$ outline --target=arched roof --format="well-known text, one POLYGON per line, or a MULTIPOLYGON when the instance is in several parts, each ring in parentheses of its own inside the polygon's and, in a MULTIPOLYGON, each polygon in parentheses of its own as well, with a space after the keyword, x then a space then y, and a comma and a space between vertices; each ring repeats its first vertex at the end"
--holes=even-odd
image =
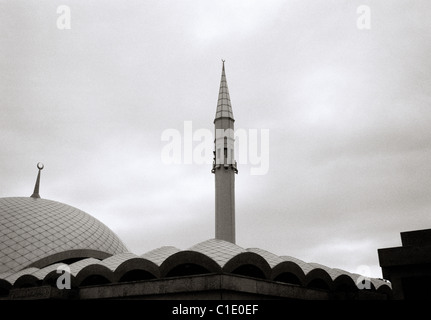
POLYGON ((170 256, 182 250, 172 246, 164 246, 162 247, 158 248, 150 251, 141 255, 141 257, 153 262, 154 263, 158 266, 159 266, 170 256))
MULTIPOLYGON (((196 270, 196 274, 209 273, 235 273, 242 276, 256 277, 271 281, 277 279, 283 279, 283 274, 290 274, 296 277, 297 285, 320 289, 336 290, 338 288, 346 288, 350 290, 357 290, 356 281, 359 276, 339 269, 335 269, 316 263, 306 263, 301 260, 287 256, 278 256, 265 250, 257 248, 246 249, 226 241, 214 239, 209 239, 184 250, 169 246, 161 247, 143 254, 139 256, 131 253, 120 253, 104 259, 88 258, 69 264, 73 285, 78 286, 84 284, 85 280, 94 277, 111 282, 126 281, 136 281, 143 278, 133 280, 133 272, 146 273, 144 279, 153 278, 163 278, 173 274, 177 276, 186 276, 191 275, 190 270, 181 275, 181 272, 187 270, 181 266, 190 265, 196 266, 191 271, 196 270), (124 277, 127 273, 132 273, 130 277, 124 277)), ((56 272, 56 268, 62 264, 58 263, 41 268, 29 268, 16 272, 0 274, 0 289, 7 290, 14 286, 33 285, 38 281, 44 283, 55 283, 54 279, 59 276, 56 272)), ((388 293, 391 289, 390 283, 380 279, 370 279, 372 286, 368 289, 388 293)))
POLYGON ((210 239, 205 241, 204 241, 193 246, 188 250, 200 252, 204 254, 211 258, 215 261, 222 267, 231 259, 235 256, 241 253, 246 252, 246 250, 230 242, 222 240, 216 239, 210 239))

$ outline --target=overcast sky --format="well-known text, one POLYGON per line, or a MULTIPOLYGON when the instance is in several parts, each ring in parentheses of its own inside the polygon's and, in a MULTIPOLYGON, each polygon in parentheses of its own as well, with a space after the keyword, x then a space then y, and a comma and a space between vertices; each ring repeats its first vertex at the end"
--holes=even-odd
POLYGON ((223 58, 237 129, 269 130, 269 171, 263 175, 251 175, 251 164, 241 164, 236 179, 236 243, 243 248, 258 247, 271 252, 354 272, 362 265, 370 266, 371 276, 382 277, 376 249, 400 245, 400 232, 431 227, 431 3, 427 0, 381 1, 298 1, 147 1, 34 1, 0 0, 0 197, 30 196, 33 191, 39 161, 44 163, 40 191, 41 197, 69 204, 93 215, 112 229, 133 253, 140 254, 165 245, 186 249, 197 243, 214 237, 214 177, 209 164, 165 164, 161 157, 163 146, 162 133, 169 129, 183 130, 185 121, 192 121, 193 129, 213 129, 223 58), (63 4, 70 8, 70 29, 58 29, 57 22, 63 15, 56 10, 63 4), (362 4, 370 9, 370 29, 357 28, 362 16, 357 10, 362 4))

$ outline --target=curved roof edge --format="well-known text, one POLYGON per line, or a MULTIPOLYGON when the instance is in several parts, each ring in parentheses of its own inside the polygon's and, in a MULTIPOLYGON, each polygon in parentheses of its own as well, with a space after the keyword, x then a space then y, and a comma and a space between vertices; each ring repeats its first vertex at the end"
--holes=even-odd
POLYGON ((78 259, 91 258, 102 260, 112 256, 112 254, 105 252, 97 250, 89 249, 71 249, 73 250, 68 250, 60 252, 55 253, 40 259, 30 264, 28 267, 35 267, 41 269, 47 266, 69 260, 74 260, 78 259))
POLYGON ((391 294, 391 283, 381 279, 370 279, 339 269, 334 269, 315 263, 306 263, 301 260, 286 256, 278 256, 265 250, 256 248, 246 249, 223 240, 209 239, 193 246, 186 250, 181 250, 175 247, 167 246, 152 250, 139 256, 132 253, 122 253, 111 256, 105 253, 91 250, 70 250, 42 259, 28 268, 15 273, 0 274, 0 289, 7 290, 14 287, 31 286, 41 282, 51 284, 59 275, 56 271, 58 266, 62 265, 61 261, 73 260, 75 258, 85 258, 68 264, 73 279, 72 284, 76 286, 155 279, 202 274, 225 273, 273 281, 326 290, 347 290, 351 291, 363 289, 391 294), (357 279, 368 279, 370 286, 361 287, 357 284, 357 279))

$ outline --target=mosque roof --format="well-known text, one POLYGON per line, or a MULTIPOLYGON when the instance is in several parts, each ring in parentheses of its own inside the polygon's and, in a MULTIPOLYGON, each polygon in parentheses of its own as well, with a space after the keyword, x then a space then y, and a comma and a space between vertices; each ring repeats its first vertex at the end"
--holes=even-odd
POLYGON ((126 247, 113 231, 100 221, 81 210, 63 203, 35 197, 9 197, 0 199, 0 273, 9 272, 16 272, 30 266, 36 266, 69 259, 80 258, 89 256, 103 258, 128 251, 126 247))
MULTIPOLYGON (((88 258, 68 264, 71 274, 72 286, 78 287, 92 285, 185 276, 208 274, 233 274, 263 279, 270 281, 284 282, 306 287, 330 290, 342 287, 348 287, 352 290, 358 290, 357 281, 362 281, 363 277, 343 270, 331 268, 317 264, 307 263, 301 260, 287 256, 280 256, 259 248, 250 248, 246 249, 232 243, 217 239, 209 239, 193 246, 186 250, 182 250, 171 246, 164 246, 140 255, 129 253, 118 253, 103 259, 88 258), (89 279, 104 279, 101 283, 87 281, 89 279)), ((28 286, 53 284, 58 276, 56 269, 60 264, 58 263, 39 268, 31 267, 15 272, 8 272, 0 274, 0 290, 6 290, 28 286)), ((372 291, 387 292, 391 291, 391 284, 385 280, 372 278, 368 289, 372 291)))

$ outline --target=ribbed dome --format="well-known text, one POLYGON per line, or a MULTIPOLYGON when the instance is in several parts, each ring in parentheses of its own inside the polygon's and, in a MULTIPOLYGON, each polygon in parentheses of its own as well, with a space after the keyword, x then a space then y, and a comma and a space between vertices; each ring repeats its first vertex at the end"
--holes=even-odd
POLYGON ((111 255, 129 251, 112 230, 98 220, 83 211, 68 205, 54 201, 43 199, 37 199, 29 197, 10 197, 8 198, 0 198, 0 273, 15 272, 51 255, 72 250, 86 250, 86 252, 98 252, 111 255))

